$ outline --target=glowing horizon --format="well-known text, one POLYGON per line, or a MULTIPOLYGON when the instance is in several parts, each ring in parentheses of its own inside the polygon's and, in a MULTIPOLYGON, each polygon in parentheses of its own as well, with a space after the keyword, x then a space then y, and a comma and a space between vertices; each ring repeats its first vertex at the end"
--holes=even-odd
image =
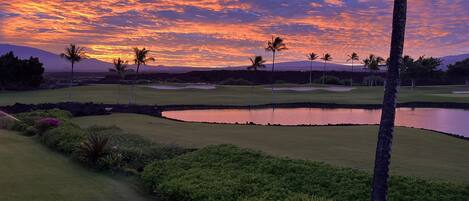
MULTIPOLYGON (((321 55, 326 52, 331 53, 335 63, 345 63, 346 56, 353 51, 363 57, 372 53, 386 58, 389 50, 392 8, 392 1, 388 0, 377 1, 365 0, 298 0, 294 1, 238 0, 188 0, 182 1, 160 0, 156 1, 144 0, 121 1, 117 0, 90 1, 78 0, 53 0, 47 1, 11 0, 0 4, 0 43, 30 46, 59 54, 68 43, 76 43, 86 48, 90 57, 108 62, 117 57, 130 60, 132 56, 131 47, 145 47, 150 49, 158 60, 150 65, 185 66, 201 66, 206 67, 247 65, 249 56, 260 55, 270 61, 270 54, 264 51, 265 44, 273 35, 283 37, 289 49, 278 56, 279 62, 306 60, 306 54, 312 51, 321 55)), ((409 2, 408 25, 405 48, 407 54, 414 56, 426 55, 438 57, 469 52, 469 12, 469 3, 462 0, 437 0, 431 1, 415 0, 409 2)))

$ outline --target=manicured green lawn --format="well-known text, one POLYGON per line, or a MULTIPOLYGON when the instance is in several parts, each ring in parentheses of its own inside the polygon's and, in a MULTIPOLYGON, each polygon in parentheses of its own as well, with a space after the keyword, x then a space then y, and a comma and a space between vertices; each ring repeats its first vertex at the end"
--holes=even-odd
MULTIPOLYGON (((73 121, 84 127, 95 125, 102 125, 107 126, 116 125, 132 133, 139 134, 159 142, 180 144, 191 147, 201 147, 212 144, 223 144, 227 143, 263 151, 271 154, 295 158, 322 161, 338 166, 351 167, 366 170, 371 170, 373 166, 374 154, 376 143, 377 126, 360 126, 348 127, 344 126, 300 127, 276 126, 230 125, 179 122, 170 120, 142 115, 128 114, 115 114, 108 116, 94 116, 77 118, 73 121)), ((469 183, 469 141, 459 139, 439 134, 434 132, 408 128, 398 128, 393 145, 392 174, 406 175, 453 181, 460 181, 469 183)))
MULTIPOLYGON (((357 87, 357 89, 347 92, 335 92, 322 90, 305 92, 290 91, 276 92, 273 99, 270 90, 264 89, 270 86, 257 86, 252 89, 250 86, 217 86, 217 89, 211 90, 192 89, 176 90, 159 90, 141 86, 137 86, 135 90, 138 104, 198 104, 241 105, 265 104, 274 101, 279 103, 296 102, 313 102, 354 104, 381 103, 383 92, 383 87, 357 87)), ((469 87, 459 86, 434 86, 430 87, 419 87, 412 91, 407 87, 402 87, 398 99, 401 102, 419 101, 440 102, 469 102, 469 94, 453 94, 452 91, 469 91, 469 87)), ((47 103, 68 101, 68 88, 63 89, 45 90, 18 92, 0 92, 0 105, 9 105, 17 102, 24 103, 47 103)), ((91 85, 72 88, 73 97, 72 101, 115 103, 117 102, 117 85, 91 85)), ((128 91, 129 86, 121 86, 121 92, 120 103, 128 103, 128 91)), ((299 85, 279 85, 279 87, 292 86, 301 86, 299 85)))
POLYGON ((73 162, 61 155, 49 150, 39 143, 34 141, 33 138, 24 137, 10 131, 0 130, 0 201, 112 201, 124 201, 133 200, 138 201, 149 200, 135 190, 137 187, 127 183, 120 179, 115 178, 88 170, 73 162))

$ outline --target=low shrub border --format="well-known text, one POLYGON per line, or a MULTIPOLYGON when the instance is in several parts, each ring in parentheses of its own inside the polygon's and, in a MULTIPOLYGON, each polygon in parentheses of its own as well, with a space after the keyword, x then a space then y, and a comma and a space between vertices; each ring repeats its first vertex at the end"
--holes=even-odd
MULTIPOLYGON (((161 194, 166 200, 209 201, 215 200, 220 201, 253 200, 274 201, 290 200, 298 196, 317 196, 338 201, 368 200, 370 192, 372 175, 367 172, 345 168, 338 168, 322 163, 269 156, 263 153, 247 149, 243 149, 230 145, 217 145, 203 148, 197 151, 180 156, 170 160, 154 162, 146 167, 142 177, 147 187, 161 194)), ((469 185, 437 182, 408 177, 392 176, 390 183, 390 190, 389 199, 395 201, 466 201, 469 196, 469 185)))

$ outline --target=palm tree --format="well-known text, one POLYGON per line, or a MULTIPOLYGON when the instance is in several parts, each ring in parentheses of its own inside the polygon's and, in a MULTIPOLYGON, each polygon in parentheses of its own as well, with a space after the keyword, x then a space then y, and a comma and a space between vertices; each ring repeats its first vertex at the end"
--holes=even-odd
POLYGON ((272 93, 273 93, 274 76, 275 64, 275 58, 276 52, 287 50, 286 44, 284 43, 282 38, 272 36, 272 40, 270 41, 268 41, 267 46, 264 50, 272 52, 272 75, 271 73, 272 93))
MULTIPOLYGON (((386 60, 384 58, 370 54, 369 57, 363 60, 364 66, 364 68, 369 70, 372 73, 379 70, 379 65, 383 64, 386 60)), ((374 85, 373 84, 370 80, 370 85, 374 85)))
POLYGON ((74 44, 70 44, 69 46, 65 48, 65 52, 60 54, 61 59, 62 58, 64 58, 67 60, 71 63, 71 71, 70 82, 69 97, 70 102, 71 100, 71 88, 73 84, 74 78, 74 64, 80 62, 81 60, 86 58, 85 52, 84 48, 74 44))
POLYGON ((402 65, 402 58, 404 46, 406 20, 407 0, 394 0, 393 22, 392 29, 392 34, 390 54, 390 64, 387 70, 385 89, 381 117, 380 125, 376 150, 374 172, 371 197, 371 201, 386 201, 388 192, 389 167, 390 163, 393 134, 394 130, 395 114, 397 90, 399 78, 399 70, 402 65))
POLYGON ((332 61, 332 59, 333 59, 329 53, 325 53, 327 54, 324 54, 322 58, 320 59, 324 61, 323 72, 322 80, 322 84, 325 84, 326 74, 326 65, 327 61, 332 61))
MULTIPOLYGON (((348 59, 347 58, 347 62, 351 61, 352 65, 352 75, 354 71, 354 61, 358 61, 359 59, 359 57, 357 53, 353 52, 351 55, 347 55, 348 59)), ((352 87, 353 85, 353 77, 349 80, 352 82, 350 83, 352 87)))
MULTIPOLYGON (((134 85, 137 80, 138 80, 139 70, 140 66, 142 65, 146 65, 146 63, 151 61, 155 61, 156 59, 152 57, 147 56, 150 52, 151 51, 145 48, 140 49, 136 47, 133 48, 134 52, 134 62, 137 66, 136 75, 135 73, 133 84, 132 82, 131 91, 131 95, 134 95, 133 92, 134 85)), ((130 102, 129 105, 131 102, 130 100, 130 102)), ((135 97, 134 98, 135 100, 135 97)))
MULTIPOLYGON (((120 58, 113 60, 114 68, 109 69, 110 72, 115 72, 118 76, 120 81, 122 81, 125 77, 126 73, 129 72, 129 68, 128 70, 127 67, 128 61, 125 61, 120 58)), ((118 85, 118 91, 117 104, 119 104, 120 94, 120 82, 118 85)))
POLYGON ((313 61, 317 59, 318 57, 318 55, 313 52, 312 52, 308 54, 307 57, 310 62, 310 67, 309 78, 309 82, 311 86, 312 83, 312 71, 313 61))
MULTIPOLYGON (((259 68, 264 68, 266 67, 264 63, 267 61, 265 60, 264 60, 262 56, 256 56, 252 58, 249 58, 251 62, 251 65, 247 67, 247 70, 253 70, 256 76, 259 68)), ((251 94, 253 94, 254 83, 251 87, 251 94)))

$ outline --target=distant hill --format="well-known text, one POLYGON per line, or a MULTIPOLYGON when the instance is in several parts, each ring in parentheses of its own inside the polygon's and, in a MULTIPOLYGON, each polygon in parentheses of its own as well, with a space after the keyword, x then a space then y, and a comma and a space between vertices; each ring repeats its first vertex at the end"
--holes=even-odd
POLYGON ((446 70, 447 70, 447 66, 450 64, 453 64, 459 61, 461 61, 467 58, 469 58, 469 54, 463 54, 459 55, 452 55, 439 58, 443 60, 441 65, 440 65, 439 69, 446 70))
MULTIPOLYGON (((70 64, 65 60, 56 54, 39 49, 30 47, 5 44, 0 44, 0 55, 12 51, 20 58, 38 57, 43 64, 47 72, 68 72, 70 69, 70 64)), ((110 67, 111 69, 114 64, 90 58, 82 61, 76 64, 76 72, 107 72, 110 67)), ((192 71, 202 71, 213 70, 214 68, 206 67, 201 67, 169 66, 158 65, 160 66, 150 66, 141 68, 142 71, 151 72, 159 72, 180 73, 192 71)), ((308 71, 310 68, 310 61, 293 61, 291 62, 286 62, 276 63, 275 67, 277 71, 308 71)), ((469 57, 469 53, 460 55, 442 57, 443 63, 439 68, 446 70, 446 66, 469 57)), ((326 70, 331 71, 350 71, 352 70, 351 66, 331 63, 327 63, 326 70)), ((219 70, 223 69, 228 70, 244 70, 248 66, 239 66, 235 67, 221 67, 215 69, 219 70)), ((323 62, 315 61, 313 64, 313 70, 321 71, 323 68, 323 62)), ((364 71, 361 64, 355 66, 354 71, 364 71)), ((271 64, 266 64, 266 70, 271 70, 271 64)), ((131 67, 135 67, 133 64, 131 67)))

